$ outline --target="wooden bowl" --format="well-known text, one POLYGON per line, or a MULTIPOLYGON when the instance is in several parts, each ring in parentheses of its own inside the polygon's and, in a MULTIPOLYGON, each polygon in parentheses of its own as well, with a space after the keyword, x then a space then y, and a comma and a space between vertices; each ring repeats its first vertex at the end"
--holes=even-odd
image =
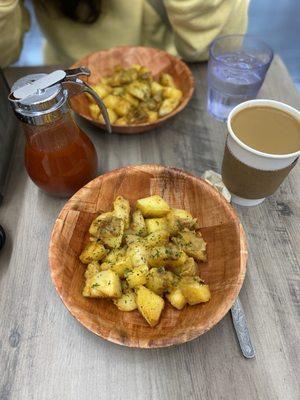
POLYGON ((149 348, 163 347, 186 342, 195 338, 207 331, 220 321, 230 309, 240 290, 244 279, 246 268, 247 252, 244 231, 234 210, 219 193, 216 189, 203 180, 178 169, 156 165, 127 166, 105 174, 90 182, 73 196, 62 209, 54 225, 49 248, 49 260, 52 279, 58 293, 65 305, 74 317, 88 329, 103 338, 116 343, 132 347, 149 348), (166 302, 159 324, 153 328, 148 325, 138 311, 120 312, 109 299, 94 299, 84 298, 81 293, 83 288, 85 266, 79 261, 78 257, 83 247, 89 240, 88 228, 95 216, 112 208, 112 203, 117 195, 124 195, 133 206, 138 198, 144 197, 159 193, 171 206, 188 210, 197 218, 208 249, 208 262, 200 264, 200 275, 210 285, 212 296, 210 302, 192 306, 187 306, 181 311, 176 310, 166 302))
MULTIPOLYGON (((155 78, 162 73, 169 73, 174 79, 176 85, 183 93, 183 97, 179 106, 172 112, 153 123, 133 124, 124 126, 112 125, 112 131, 125 134, 134 134, 148 131, 155 128, 171 118, 185 108, 193 93, 195 84, 193 75, 190 70, 184 62, 164 51, 153 48, 132 46, 123 46, 104 51, 95 52, 85 57, 72 65, 72 69, 81 66, 85 66, 91 70, 91 75, 87 78, 87 82, 92 85, 97 84, 102 76, 110 75, 116 65, 120 65, 125 68, 129 67, 133 64, 140 64, 149 68, 155 78)), ((90 116, 89 107, 89 102, 86 96, 83 94, 71 98, 71 108, 78 114, 104 130, 106 126, 95 120, 90 116)))

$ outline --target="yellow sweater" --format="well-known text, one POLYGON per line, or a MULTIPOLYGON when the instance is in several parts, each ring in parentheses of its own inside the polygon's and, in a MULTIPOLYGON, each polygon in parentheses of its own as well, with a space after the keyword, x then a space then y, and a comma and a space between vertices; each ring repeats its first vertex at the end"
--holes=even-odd
MULTIPOLYGON (((91 52, 125 44, 150 46, 164 49, 174 55, 178 55, 187 61, 199 61, 206 60, 208 56, 208 47, 214 38, 222 34, 244 33, 247 25, 247 18, 248 0, 160 0, 163 4, 171 25, 171 30, 163 20, 161 16, 147 0, 102 0, 101 14, 97 21, 92 24, 84 24, 70 20, 57 12, 50 1, 42 2, 38 0, 34 0, 35 11, 41 28, 47 40, 45 48, 45 63, 52 64, 62 63, 69 64, 91 52)), ((17 0, 0 0, 0 66, 6 66, 17 59, 22 45, 22 38, 29 24, 21 2, 17 0)))

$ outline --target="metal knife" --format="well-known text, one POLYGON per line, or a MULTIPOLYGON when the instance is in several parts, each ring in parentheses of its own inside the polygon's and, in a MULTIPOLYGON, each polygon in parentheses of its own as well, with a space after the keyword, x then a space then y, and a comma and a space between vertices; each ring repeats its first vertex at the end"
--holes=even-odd
POLYGON ((231 314, 235 330, 240 346, 242 353, 244 357, 250 359, 255 357, 255 351, 251 341, 246 319, 244 311, 239 297, 238 296, 235 302, 231 309, 231 314))

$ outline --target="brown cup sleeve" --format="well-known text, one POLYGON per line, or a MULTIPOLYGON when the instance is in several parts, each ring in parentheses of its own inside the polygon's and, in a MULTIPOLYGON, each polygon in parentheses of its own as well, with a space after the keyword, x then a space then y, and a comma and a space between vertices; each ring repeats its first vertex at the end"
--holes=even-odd
POLYGON ((292 169, 293 169, 297 162, 298 157, 293 163, 286 167, 281 169, 268 171, 254 168, 243 163, 234 156, 226 144, 224 154, 222 166, 222 178, 225 185, 230 192, 237 196, 248 199, 260 199, 269 196, 274 193, 292 169))

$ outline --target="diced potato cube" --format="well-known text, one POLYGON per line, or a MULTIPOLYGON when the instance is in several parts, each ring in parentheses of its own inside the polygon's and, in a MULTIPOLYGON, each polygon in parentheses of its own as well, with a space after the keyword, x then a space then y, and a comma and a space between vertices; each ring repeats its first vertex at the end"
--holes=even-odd
POLYGON ((106 270, 111 269, 112 265, 113 264, 104 261, 104 263, 103 261, 100 265, 100 271, 102 271, 106 270))
POLYGON ((119 64, 118 64, 114 66, 114 71, 113 76, 114 76, 116 72, 119 72, 123 70, 122 66, 119 64))
POLYGON ((119 310, 127 312, 137 309, 136 299, 136 295, 133 290, 129 290, 122 294, 122 295, 119 299, 115 299, 113 300, 115 305, 116 305, 119 310))
POLYGON ((133 106, 136 107, 138 107, 139 103, 139 100, 130 94, 131 93, 126 92, 121 96, 125 99, 133 106))
POLYGON ((125 271, 125 277, 129 287, 130 288, 139 287, 137 286, 143 285, 147 282, 148 268, 146 264, 144 264, 127 271, 125 271))
POLYGON ((134 68, 132 67, 128 69, 127 72, 131 80, 132 81, 136 81, 138 78, 138 71, 134 68))
POLYGON ((148 123, 153 123, 157 121, 158 119, 158 113, 155 111, 147 111, 148 117, 148 123))
POLYGON ((163 90, 163 96, 164 98, 168 98, 180 101, 183 95, 181 90, 175 88, 169 87, 165 87, 163 90))
POLYGON ((103 84, 104 83, 100 83, 97 85, 92 86, 93 90, 98 94, 101 99, 103 99, 107 96, 112 92, 112 88, 107 85, 103 84))
POLYGON ((149 219, 146 219, 145 222, 147 229, 148 234, 150 234, 153 232, 163 230, 167 230, 168 228, 168 226, 166 218, 153 218, 149 219))
POLYGON ((162 117, 170 113, 178 106, 179 102, 179 100, 171 98, 164 99, 159 109, 159 111, 158 113, 160 117, 162 117))
POLYGON ((144 240, 145 245, 148 249, 150 247, 161 246, 165 244, 169 241, 169 231, 165 230, 159 230, 161 231, 157 231, 153 232, 147 236, 146 237, 144 240))
POLYGON ((125 90, 125 88, 121 86, 119 87, 114 87, 112 91, 112 94, 118 96, 120 96, 124 94, 125 90))
POLYGON ((142 213, 144 217, 162 217, 167 214, 170 210, 169 204, 158 195, 154 195, 149 197, 137 200, 136 204, 136 208, 140 210, 141 210, 142 213))
POLYGON ((172 237, 172 241, 188 255, 198 261, 206 261, 207 257, 206 256, 206 244, 202 237, 200 233, 196 234, 190 231, 184 231, 179 233, 177 237, 172 237))
MULTIPOLYGON (((115 113, 113 109, 109 108, 107 108, 107 112, 109 117, 109 120, 111 124, 114 124, 118 117, 116 113, 115 113)), ((100 123, 105 124, 105 122, 104 118, 102 114, 100 114, 98 119, 100 123)))
POLYGON ((166 286, 166 290, 169 292, 177 285, 180 279, 179 277, 172 272, 168 270, 167 269, 165 274, 166 286))
POLYGON ((188 304, 193 305, 203 302, 206 302, 210 300, 211 296, 209 286, 201 282, 201 280, 197 277, 183 277, 180 282, 179 286, 182 292, 188 303, 188 304))
POLYGON ((115 125, 126 126, 128 124, 126 118, 124 117, 120 118, 118 118, 114 123, 115 125))
POLYGON ((95 237, 95 238, 99 239, 99 222, 103 220, 108 220, 113 217, 113 212, 107 212, 105 213, 99 214, 92 222, 89 229, 89 233, 91 234, 91 237, 95 237))
POLYGON ((189 257, 183 265, 172 269, 173 272, 180 276, 196 276, 198 272, 198 267, 195 261, 192 257, 189 257))
POLYGON ((132 68, 126 69, 120 68, 120 70, 115 70, 115 72, 112 77, 111 82, 111 86, 116 87, 123 85, 125 85, 131 82, 136 80, 138 76, 138 74, 136 70, 132 68))
POLYGON ((159 295, 161 295, 169 288, 171 279, 170 274, 172 275, 173 274, 169 271, 165 271, 164 267, 161 267, 157 268, 152 268, 149 272, 147 278, 147 282, 145 285, 146 287, 154 292, 159 295))
POLYGON ((113 203, 114 209, 114 215, 119 218, 123 219, 124 223, 125 229, 129 229, 130 211, 130 205, 128 200, 121 196, 117 196, 113 203))
POLYGON ((159 109, 162 103, 163 99, 163 97, 162 92, 160 93, 158 93, 153 96, 153 100, 156 102, 157 106, 157 110, 159 109))
POLYGON ((85 297, 103 297, 100 292, 100 294, 97 293, 95 295, 93 291, 93 296, 91 293, 91 287, 89 283, 90 283, 91 279, 87 279, 89 280, 86 280, 84 287, 82 291, 82 295, 85 297))
POLYGON ((195 229, 197 224, 197 219, 192 217, 190 213, 185 210, 172 208, 168 214, 166 216, 167 224, 170 231, 171 235, 175 235, 181 230, 184 228, 191 229, 195 229))
POLYGON ((101 83, 105 85, 110 86, 111 82, 111 77, 105 76, 107 77, 101 77, 100 82, 101 83))
POLYGON ((120 97, 111 94, 106 97, 105 98, 103 101, 106 107, 114 110, 115 106, 119 103, 120 99, 120 97))
POLYGON ((107 252, 107 251, 104 246, 100 243, 96 242, 89 242, 85 247, 80 256, 79 257, 81 262, 85 264, 89 264, 93 261, 98 261, 102 259, 106 256, 107 252))
POLYGON ((161 75, 160 80, 160 84, 163 86, 173 87, 175 88, 176 86, 173 79, 171 75, 167 73, 165 73, 161 75))
POLYGON ((101 240, 104 244, 110 248, 119 248, 122 242, 123 235, 124 229, 124 221, 120 218, 116 217, 113 212, 109 212, 100 215, 93 221, 90 227, 89 232, 91 235, 96 237, 101 240))
POLYGON ((141 66, 141 67, 138 72, 138 75, 139 79, 146 80, 151 80, 152 78, 150 70, 146 67, 145 66, 141 66))
POLYGON ((174 307, 179 310, 180 310, 186 305, 187 301, 182 292, 180 288, 174 288, 174 289, 170 291, 171 292, 167 294, 166 297, 173 307, 174 307))
POLYGON ((139 64, 133 64, 132 67, 133 68, 137 71, 138 71, 143 67, 139 64))
POLYGON ((131 260, 133 267, 137 267, 137 266, 146 264, 147 260, 147 252, 146 248, 143 243, 136 242, 138 243, 129 244, 126 255, 131 259, 131 260))
POLYGON ((131 65, 129 69, 128 67, 128 70, 130 74, 133 81, 138 79, 138 72, 136 68, 135 68, 131 65))
POLYGON ((156 247, 150 250, 148 256, 148 264, 153 267, 158 267, 163 266, 174 267, 174 268, 182 265, 186 262, 187 258, 186 254, 175 246, 167 245, 169 246, 164 246, 156 247))
POLYGON ((119 298, 122 296, 121 283, 119 276, 115 272, 111 270, 105 270, 107 271, 102 271, 94 275, 86 281, 86 284, 83 291, 83 295, 86 297, 102 297, 119 298))
POLYGON ((129 124, 136 124, 140 123, 147 122, 148 116, 147 112, 141 107, 140 106, 137 108, 132 108, 126 118, 129 124))
POLYGON ((194 219, 191 214, 188 211, 181 209, 172 208, 170 213, 173 213, 176 218, 179 219, 179 220, 183 226, 184 227, 190 228, 194 226, 195 225, 197 221, 195 217, 194 219))
POLYGON ((154 99, 150 98, 150 99, 145 100, 147 101, 140 102, 140 108, 146 112, 149 118, 149 112, 152 111, 156 111, 158 107, 157 108, 157 104, 154 99))
POLYGON ((124 235, 124 239, 127 246, 128 246, 135 243, 142 243, 143 239, 142 237, 134 234, 129 233, 125 233, 124 235))
MULTIPOLYGON (((187 256, 183 251, 179 250, 175 250, 174 253, 170 252, 172 253, 168 255, 168 253, 166 254, 168 258, 165 262, 165 264, 167 267, 174 268, 184 264, 186 262, 187 256)), ((168 250, 171 247, 167 247, 168 250)))
POLYGON ((135 210, 132 215, 132 221, 131 228, 135 234, 143 237, 147 235, 147 230, 144 218, 141 211, 139 210, 135 210))
POLYGON ((98 242, 98 239, 92 236, 90 236, 89 240, 92 242, 98 242))
POLYGON ((128 92, 133 96, 141 100, 147 100, 150 96, 150 85, 145 82, 140 81, 136 81, 131 83, 127 86, 127 92, 128 92))
POLYGON ((84 275, 86 279, 88 279, 92 277, 94 275, 101 271, 100 264, 99 265, 98 261, 92 261, 92 262, 88 264, 84 275))
POLYGON ((98 120, 100 114, 100 110, 98 105, 96 104, 90 104, 89 107, 91 117, 95 120, 98 120))
POLYGON ((151 83, 151 92, 152 96, 154 96, 158 94, 161 94, 163 91, 164 87, 162 85, 155 81, 154 81, 152 82, 151 83))
POLYGON ((112 268, 113 265, 121 258, 125 256, 126 252, 126 248, 124 247, 122 248, 114 249, 110 250, 100 266, 101 271, 102 270, 106 270, 112 268))
POLYGON ((121 65, 119 64, 118 64, 114 66, 114 71, 113 75, 117 72, 119 72, 123 69, 121 65))
POLYGON ((119 258, 124 256, 126 253, 126 248, 124 247, 116 249, 114 249, 110 250, 106 257, 105 256, 104 262, 107 262, 111 264, 111 265, 115 263, 119 258))
POLYGON ((136 301, 138 309, 141 314, 146 320, 150 326, 154 327, 159 321, 161 313, 164 307, 164 300, 159 296, 150 290, 143 286, 140 286, 136 291, 136 301))
POLYGON ((123 117, 127 115, 129 112, 132 106, 131 105, 128 101, 124 99, 120 99, 118 103, 114 106, 114 110, 119 117, 123 117))
POLYGON ((125 271, 132 268, 132 264, 130 258, 126 256, 122 257, 120 257, 111 268, 113 271, 117 273, 120 278, 123 278, 124 276, 125 271))

